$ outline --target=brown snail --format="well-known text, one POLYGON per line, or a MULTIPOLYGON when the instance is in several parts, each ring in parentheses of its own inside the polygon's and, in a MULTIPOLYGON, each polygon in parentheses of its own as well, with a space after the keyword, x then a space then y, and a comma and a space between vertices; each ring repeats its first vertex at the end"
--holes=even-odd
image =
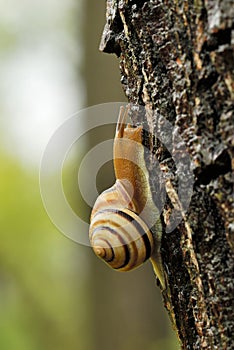
POLYGON ((142 126, 134 127, 125 124, 128 113, 128 108, 121 107, 118 120, 114 142, 114 165, 116 180, 114 185, 100 194, 95 203, 91 215, 91 220, 89 234, 89 238, 95 254, 102 259, 110 266, 115 269, 121 271, 128 271, 137 267, 149 258, 156 274, 164 289, 165 285, 160 252, 161 234, 161 227, 158 210, 153 201, 149 181, 149 177, 144 158, 144 147, 142 144, 142 126), (154 230, 151 230, 152 225, 154 225, 154 230))

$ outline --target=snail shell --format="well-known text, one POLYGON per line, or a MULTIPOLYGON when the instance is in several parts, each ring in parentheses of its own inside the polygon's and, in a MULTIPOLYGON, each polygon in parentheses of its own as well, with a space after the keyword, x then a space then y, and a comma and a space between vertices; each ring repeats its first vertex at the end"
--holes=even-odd
POLYGON ((129 198, 124 187, 118 179, 115 185, 101 194, 96 202, 91 219, 90 236, 90 241, 96 255, 101 258, 114 269, 121 271, 127 271, 137 267, 140 265, 150 257, 154 248, 154 240, 152 234, 143 220, 133 211, 134 207, 132 203, 128 203, 129 198))

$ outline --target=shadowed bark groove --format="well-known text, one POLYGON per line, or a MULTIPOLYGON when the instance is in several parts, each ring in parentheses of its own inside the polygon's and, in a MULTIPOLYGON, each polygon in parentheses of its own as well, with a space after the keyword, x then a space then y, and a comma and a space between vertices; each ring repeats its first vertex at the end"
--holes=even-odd
MULTIPOLYGON (((232 349, 232 337, 234 333, 232 300, 233 292, 233 179, 232 175, 233 157, 233 75, 233 25, 234 11, 231 1, 157 1, 107 0, 107 19, 100 46, 102 51, 116 54, 120 60, 121 82, 130 103, 143 105, 169 121, 173 126, 172 140, 178 133, 185 143, 192 163, 192 170, 195 181, 189 210, 185 213, 182 222, 170 233, 163 232, 161 253, 168 284, 167 290, 163 292, 164 302, 180 339, 182 349, 232 349)), ((154 151, 167 182, 166 188, 167 198, 161 217, 164 228, 173 207, 171 199, 178 186, 178 172, 171 156, 157 136, 153 142, 146 140, 154 151)), ((158 181, 154 174, 154 164, 152 159, 148 158, 148 169, 151 176, 152 194, 157 193, 158 181)), ((158 135, 158 122, 149 113, 145 121, 151 134, 158 135)))

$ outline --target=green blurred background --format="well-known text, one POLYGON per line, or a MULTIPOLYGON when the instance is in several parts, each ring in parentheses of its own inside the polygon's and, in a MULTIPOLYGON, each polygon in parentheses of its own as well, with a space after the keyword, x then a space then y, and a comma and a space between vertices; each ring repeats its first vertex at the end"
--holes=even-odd
MULTIPOLYGON (((41 156, 51 135, 61 123, 78 110, 96 104, 114 101, 126 101, 119 82, 118 58, 100 53, 98 47, 105 20, 105 1, 91 0, 87 1, 69 0, 58 4, 55 0, 42 0, 38 2, 31 0, 10 0, 1 4, 0 23, 0 153, 0 233, 1 237, 0 250, 0 349, 6 350, 77 349, 97 350, 114 349, 124 350, 139 349, 178 349, 178 343, 170 325, 149 263, 135 271, 123 274, 112 271, 96 258, 89 247, 82 246, 68 239, 57 230, 47 215, 41 200, 38 176, 41 156)), ((65 173, 66 184, 71 202, 88 219, 90 211, 72 195, 77 175, 74 164, 69 164, 65 173)), ((113 171, 111 163, 103 168, 98 186, 101 190, 113 182, 113 171)), ((86 146, 90 147, 92 140, 86 140, 86 146)), ((77 148, 77 164, 81 157, 77 148)))

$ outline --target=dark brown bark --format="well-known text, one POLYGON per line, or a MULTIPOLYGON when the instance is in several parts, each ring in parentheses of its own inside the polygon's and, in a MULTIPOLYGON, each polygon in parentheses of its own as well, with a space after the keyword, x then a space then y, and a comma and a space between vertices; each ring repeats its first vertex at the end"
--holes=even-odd
MULTIPOLYGON (((194 179, 193 193, 189 209, 180 224, 171 233, 163 232, 162 249, 163 264, 168 283, 168 289, 163 293, 166 306, 176 329, 183 349, 233 349, 232 337, 234 333, 232 300, 233 294, 233 180, 232 176, 233 156, 233 66, 233 49, 231 42, 233 35, 233 5, 231 1, 153 1, 107 0, 107 20, 101 43, 101 50, 110 53, 115 53, 120 59, 121 82, 129 102, 145 106, 169 121, 173 126, 172 140, 178 132, 185 143, 191 160, 194 179)), ((163 227, 165 227, 172 208, 170 189, 176 193, 178 182, 178 172, 171 156, 163 144, 157 138, 153 146, 162 172, 169 177, 169 188, 167 185, 167 198, 161 217, 163 227)), ((149 166, 152 182, 152 193, 159 187, 158 180, 154 175, 154 164, 152 160, 149 166)), ((148 118, 146 122, 150 131, 156 135, 158 131, 157 120, 148 118)))

